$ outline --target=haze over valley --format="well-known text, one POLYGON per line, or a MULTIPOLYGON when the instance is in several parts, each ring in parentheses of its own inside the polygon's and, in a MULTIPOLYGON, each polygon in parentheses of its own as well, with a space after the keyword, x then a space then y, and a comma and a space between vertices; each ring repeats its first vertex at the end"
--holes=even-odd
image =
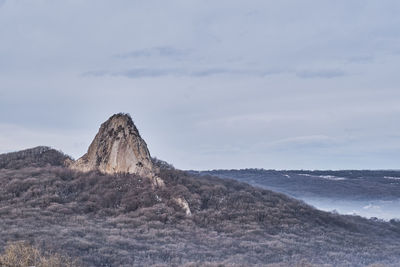
POLYGON ((354 214, 369 218, 375 218, 387 220, 394 219, 400 219, 400 171, 392 170, 379 170, 375 171, 365 170, 319 171, 315 170, 313 171, 301 170, 283 171, 256 169, 245 169, 241 170, 232 170, 192 171, 192 173, 200 175, 213 175, 225 178, 230 178, 256 186, 283 193, 305 202, 319 209, 344 214, 354 214))

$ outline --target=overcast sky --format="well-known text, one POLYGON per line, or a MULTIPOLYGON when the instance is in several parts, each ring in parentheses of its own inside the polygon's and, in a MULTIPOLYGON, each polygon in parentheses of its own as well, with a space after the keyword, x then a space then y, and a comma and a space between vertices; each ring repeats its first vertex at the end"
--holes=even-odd
POLYGON ((51 146, 77 158, 84 154, 102 122, 116 112, 130 113, 153 155, 183 169, 243 168, 306 169, 400 169, 400 0, 345 0, 341 1, 309 0, 259 0, 158 0, 92 0, 0 0, 0 153, 42 145, 51 146))

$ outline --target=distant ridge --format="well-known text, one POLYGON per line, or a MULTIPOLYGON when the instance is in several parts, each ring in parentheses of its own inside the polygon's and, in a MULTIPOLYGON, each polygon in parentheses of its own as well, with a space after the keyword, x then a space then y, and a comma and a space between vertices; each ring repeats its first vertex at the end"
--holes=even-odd
POLYGON ((69 156, 66 155, 59 151, 47 146, 38 146, 33 148, 27 149, 20 151, 0 154, 0 168, 13 169, 18 169, 26 167, 34 167, 55 166, 64 166, 66 160, 70 160, 69 156))

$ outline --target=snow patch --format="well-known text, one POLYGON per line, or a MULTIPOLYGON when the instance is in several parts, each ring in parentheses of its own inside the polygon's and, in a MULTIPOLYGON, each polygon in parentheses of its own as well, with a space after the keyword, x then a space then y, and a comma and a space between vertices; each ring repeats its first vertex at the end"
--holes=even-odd
POLYGON ((330 175, 317 175, 303 174, 299 174, 297 175, 311 177, 316 178, 320 178, 330 180, 336 181, 347 180, 347 178, 334 176, 330 175))
POLYGON ((385 179, 398 180, 400 180, 400 177, 394 177, 388 176, 384 176, 385 179))

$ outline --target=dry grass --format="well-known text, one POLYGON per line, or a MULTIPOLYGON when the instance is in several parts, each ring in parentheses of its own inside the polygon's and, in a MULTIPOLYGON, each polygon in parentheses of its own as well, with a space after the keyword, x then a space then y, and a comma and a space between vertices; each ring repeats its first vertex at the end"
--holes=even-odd
POLYGON ((8 244, 4 252, 0 257, 0 267, 27 267, 31 266, 40 267, 74 267, 79 265, 76 262, 67 257, 57 254, 53 254, 43 255, 40 250, 33 246, 32 246, 25 242, 16 242, 8 244))

